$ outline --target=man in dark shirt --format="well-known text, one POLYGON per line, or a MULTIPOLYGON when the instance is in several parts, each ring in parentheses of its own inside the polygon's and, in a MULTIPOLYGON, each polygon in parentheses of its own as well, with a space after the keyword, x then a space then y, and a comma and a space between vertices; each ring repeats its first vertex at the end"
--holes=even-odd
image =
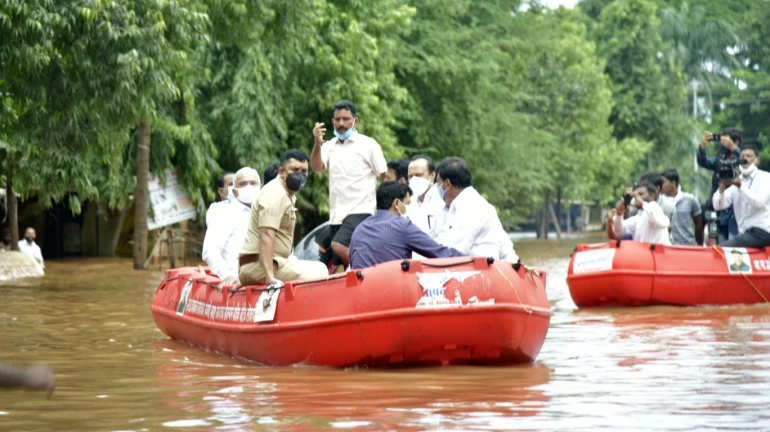
MULTIPOLYGON (((720 188, 720 181, 718 177, 719 162, 724 159, 732 159, 740 155, 741 150, 740 146, 742 142, 742 132, 734 128, 728 128, 723 130, 719 140, 719 152, 717 156, 709 158, 706 153, 706 149, 714 137, 712 133, 708 132, 704 132, 701 144, 697 151, 696 156, 698 165, 706 169, 713 171, 711 197, 720 188)), ((733 208, 729 207, 721 211, 717 212, 718 240, 720 244, 732 237, 738 236, 739 232, 733 208)), ((708 211, 713 210, 713 206, 709 198, 703 210, 708 211)))
POLYGON ((414 251, 427 258, 450 257, 463 256, 461 252, 439 244, 406 218, 406 206, 410 203, 412 190, 407 185, 397 182, 383 182, 376 191, 377 211, 373 216, 363 221, 355 230, 351 239, 350 253, 352 269, 366 268, 376 264, 395 260, 410 259, 414 251))

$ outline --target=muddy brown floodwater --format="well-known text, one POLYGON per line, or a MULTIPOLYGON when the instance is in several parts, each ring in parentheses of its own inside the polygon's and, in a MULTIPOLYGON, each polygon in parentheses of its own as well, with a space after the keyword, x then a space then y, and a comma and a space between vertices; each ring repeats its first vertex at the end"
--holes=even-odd
POLYGON ((547 291, 555 314, 543 349, 534 364, 514 367, 457 367, 386 370, 367 369, 347 370, 302 367, 268 368, 197 349, 168 339, 156 328, 148 308, 162 272, 133 272, 130 259, 105 259, 47 262, 46 277, 0 283, 0 359, 16 364, 47 363, 56 371, 57 389, 50 400, 42 392, 0 391, 0 431, 151 431, 155 430, 290 431, 325 429, 376 430, 678 430, 770 430, 770 308, 762 306, 718 308, 657 308, 577 310, 569 295, 565 280, 570 251, 579 242, 602 241, 599 236, 545 241, 517 240, 516 249, 526 262, 548 271, 547 291))

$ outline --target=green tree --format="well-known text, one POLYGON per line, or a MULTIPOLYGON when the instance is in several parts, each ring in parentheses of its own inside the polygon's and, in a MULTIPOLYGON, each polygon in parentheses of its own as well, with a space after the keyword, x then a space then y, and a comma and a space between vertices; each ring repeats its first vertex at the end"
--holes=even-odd
POLYGON ((654 145, 647 154, 647 169, 660 168, 665 164, 669 166, 679 166, 692 157, 692 144, 688 140, 692 130, 691 123, 684 113, 686 102, 685 78, 680 68, 667 68, 661 58, 665 47, 659 33, 659 22, 656 4, 648 0, 615 1, 601 11, 593 36, 596 41, 598 53, 606 61, 606 71, 612 82, 614 105, 610 119, 616 138, 620 140, 634 138, 650 142, 654 145))

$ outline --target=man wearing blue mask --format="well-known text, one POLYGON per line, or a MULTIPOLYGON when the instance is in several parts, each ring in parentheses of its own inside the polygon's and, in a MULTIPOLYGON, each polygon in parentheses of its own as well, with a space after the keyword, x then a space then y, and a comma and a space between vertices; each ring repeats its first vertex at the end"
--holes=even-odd
MULTIPOLYGON (((723 130, 721 134, 713 134, 709 132, 704 132, 701 144, 697 151, 697 161, 698 165, 706 169, 713 171, 711 196, 720 188, 720 181, 718 175, 720 161, 727 159, 733 159, 740 154, 741 150, 740 146, 742 142, 742 132, 734 128, 728 128, 723 130), (706 154, 706 147, 712 142, 719 144, 719 153, 714 157, 709 158, 706 154)), ((739 234, 738 226, 732 206, 717 212, 718 242, 720 244, 739 234)), ((709 200, 703 210, 708 211, 713 211, 713 202, 709 200)))
POLYGON ((362 222, 356 229, 351 237, 350 256, 352 269, 359 269, 394 260, 411 259, 414 252, 428 258, 451 257, 463 256, 458 250, 440 245, 415 225, 406 217, 407 207, 411 200, 412 191, 406 184, 393 181, 387 181, 382 183, 376 191, 377 207, 376 213, 362 222))
POLYGON ((329 171, 329 192, 331 246, 336 257, 335 264, 349 265, 349 247, 353 232, 360 223, 374 213, 376 206, 376 178, 385 179, 387 164, 379 144, 373 139, 356 131, 359 121, 356 115, 356 107, 351 101, 343 100, 334 104, 332 121, 335 138, 324 142, 325 127, 324 123, 316 123, 313 132, 315 143, 311 156, 311 168, 316 172, 329 171))

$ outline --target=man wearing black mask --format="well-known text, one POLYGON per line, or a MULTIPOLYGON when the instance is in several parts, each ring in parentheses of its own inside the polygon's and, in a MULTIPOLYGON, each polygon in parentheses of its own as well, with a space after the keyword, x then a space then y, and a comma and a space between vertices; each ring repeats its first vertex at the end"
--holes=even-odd
MULTIPOLYGON (((704 132, 701 144, 697 151, 697 161, 698 165, 706 169, 713 171, 711 197, 720 187, 720 181, 718 177, 719 165, 720 161, 732 159, 738 156, 741 152, 742 134, 740 130, 733 128, 728 128, 723 130, 717 141, 714 141, 714 134, 708 132, 704 132), (719 151, 716 157, 708 158, 706 154, 706 147, 713 142, 719 146, 719 151)), ((718 242, 721 244, 730 238, 739 235, 739 230, 732 206, 729 207, 717 212, 718 242)), ((712 200, 708 200, 703 210, 706 211, 713 211, 713 206, 712 200)))
POLYGON ((252 205, 248 231, 239 256, 239 278, 242 285, 268 284, 281 283, 285 281, 305 280, 329 276, 325 265, 317 261, 289 260, 289 256, 292 252, 294 231, 296 220, 296 194, 306 185, 309 157, 302 151, 295 148, 284 153, 281 160, 277 178, 264 186, 256 200, 252 205))

